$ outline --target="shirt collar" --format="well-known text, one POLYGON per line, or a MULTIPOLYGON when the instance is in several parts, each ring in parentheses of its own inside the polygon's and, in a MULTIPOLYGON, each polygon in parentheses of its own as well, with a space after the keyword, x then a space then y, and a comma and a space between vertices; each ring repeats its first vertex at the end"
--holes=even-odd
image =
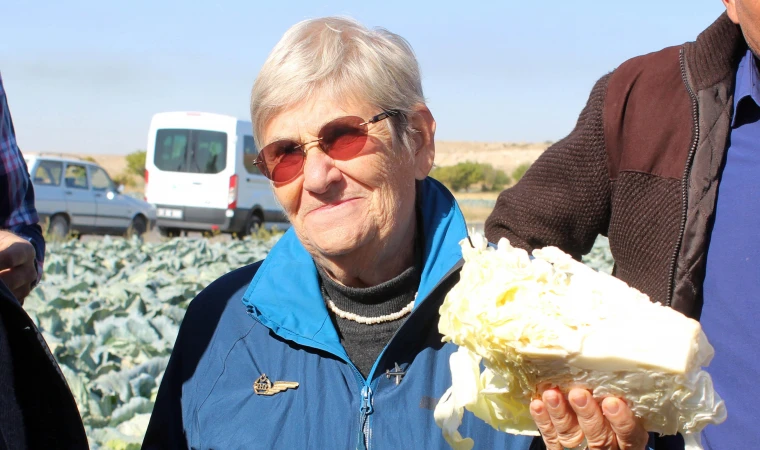
POLYGON ((736 127, 737 116, 740 116, 748 103, 754 103, 755 107, 760 106, 760 71, 758 67, 757 57, 753 54, 751 50, 747 50, 747 52, 742 58, 737 70, 733 104, 734 112, 731 122, 732 127, 736 127), (743 100, 749 98, 752 100, 743 100))

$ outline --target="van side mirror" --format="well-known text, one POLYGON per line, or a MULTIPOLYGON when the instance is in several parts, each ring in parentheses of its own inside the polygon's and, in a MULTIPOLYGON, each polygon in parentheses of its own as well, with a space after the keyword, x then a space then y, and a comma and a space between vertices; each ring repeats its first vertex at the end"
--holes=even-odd
POLYGON ((117 188, 118 193, 123 194, 125 187, 123 184, 120 184, 117 188))

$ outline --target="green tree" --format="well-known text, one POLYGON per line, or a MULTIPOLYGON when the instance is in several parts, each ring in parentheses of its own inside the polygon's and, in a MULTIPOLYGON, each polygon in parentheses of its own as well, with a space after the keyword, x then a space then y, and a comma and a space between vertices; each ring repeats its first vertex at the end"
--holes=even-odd
POLYGON ((454 191, 459 191, 467 188, 476 183, 484 181, 484 164, 468 161, 452 166, 436 167, 431 173, 431 177, 436 178, 454 191))
POLYGON ((529 163, 524 163, 515 168, 515 169, 512 174, 512 178, 516 184, 524 175, 530 167, 532 165, 529 163))
POLYGON ((142 150, 138 150, 132 153, 131 153, 126 156, 127 172, 139 176, 144 177, 146 158, 146 151, 142 150))
POLYGON ((504 187, 506 185, 510 183, 510 178, 503 170, 494 168, 491 164, 482 163, 483 172, 484 174, 482 186, 482 191, 501 191, 504 187))

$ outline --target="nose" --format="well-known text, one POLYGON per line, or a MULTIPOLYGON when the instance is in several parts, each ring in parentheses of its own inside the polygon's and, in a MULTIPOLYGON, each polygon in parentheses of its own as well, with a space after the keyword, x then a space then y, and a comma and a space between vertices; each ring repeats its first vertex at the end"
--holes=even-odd
POLYGON ((322 194, 328 191, 331 185, 341 179, 342 175, 339 169, 335 166, 334 161, 331 157, 321 150, 317 143, 313 143, 304 149, 306 154, 303 168, 304 178, 303 186, 305 190, 318 194, 322 194))

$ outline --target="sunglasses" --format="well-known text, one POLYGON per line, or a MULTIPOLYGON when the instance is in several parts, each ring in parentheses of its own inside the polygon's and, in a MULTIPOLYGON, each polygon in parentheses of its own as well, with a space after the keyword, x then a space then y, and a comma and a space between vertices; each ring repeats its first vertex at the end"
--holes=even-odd
POLYGON ((286 183, 296 178, 301 172, 304 166, 306 157, 305 147, 309 144, 317 142, 321 150, 333 159, 343 161, 351 159, 360 153, 368 140, 368 125, 379 122, 389 117, 399 115, 399 110, 386 110, 374 116, 368 120, 355 116, 340 117, 325 124, 318 133, 318 139, 303 144, 293 140, 278 140, 267 145, 262 148, 255 162, 261 173, 274 182, 279 183, 286 183))

